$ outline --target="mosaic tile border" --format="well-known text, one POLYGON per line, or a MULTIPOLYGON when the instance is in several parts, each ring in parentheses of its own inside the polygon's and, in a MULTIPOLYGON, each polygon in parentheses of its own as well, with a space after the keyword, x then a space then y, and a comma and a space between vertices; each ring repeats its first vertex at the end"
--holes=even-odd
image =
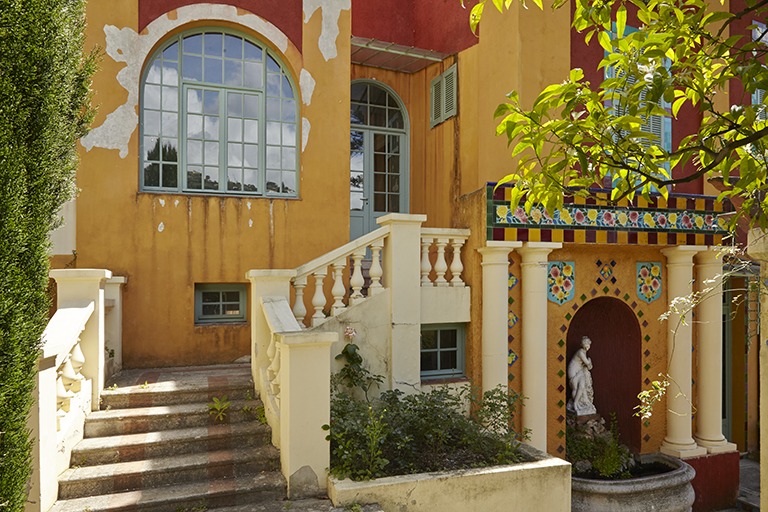
MULTIPOLYGON (((715 202, 715 197, 709 196, 696 198, 671 195, 668 201, 659 196, 649 201, 637 197, 632 203, 625 200, 620 202, 618 206, 608 205, 606 201, 593 198, 566 198, 566 204, 551 217, 542 207, 534 207, 528 215, 521 207, 511 210, 509 201, 511 188, 503 186, 493 190, 495 184, 487 184, 487 240, 493 240, 586 243, 661 245, 696 244, 712 245, 720 243, 727 233, 723 220, 716 217, 723 211, 722 204, 715 202)), ((607 199, 608 192, 596 192, 607 199)))

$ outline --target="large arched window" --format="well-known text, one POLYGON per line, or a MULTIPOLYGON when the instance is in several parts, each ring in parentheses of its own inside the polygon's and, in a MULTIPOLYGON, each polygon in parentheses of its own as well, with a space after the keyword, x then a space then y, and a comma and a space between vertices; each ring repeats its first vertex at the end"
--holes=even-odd
POLYGON ((409 189, 408 123, 407 112, 401 100, 393 90, 383 84, 368 80, 358 80, 351 83, 350 140, 350 238, 354 239, 377 228, 376 219, 388 213, 408 213, 409 189))
POLYGON ((141 189, 145 191, 294 196, 298 194, 298 148, 296 88, 289 74, 274 52, 261 43, 238 33, 218 28, 208 28, 184 32, 166 41, 151 58, 142 78, 141 167, 141 189))

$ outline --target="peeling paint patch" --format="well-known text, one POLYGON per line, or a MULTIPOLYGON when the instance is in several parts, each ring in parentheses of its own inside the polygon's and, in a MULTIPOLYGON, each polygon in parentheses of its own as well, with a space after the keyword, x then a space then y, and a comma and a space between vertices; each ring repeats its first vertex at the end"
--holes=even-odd
POLYGON ((253 225, 253 220, 251 219, 249 219, 249 227, 252 227, 253 225))
POLYGON ((303 117, 302 120, 302 154, 306 147, 308 140, 309 134, 311 127, 310 123, 308 119, 303 117))
POLYGON ((174 206, 177 207, 179 203, 179 202, 178 198, 176 201, 175 199, 174 206))
POLYGON ((316 83, 314 79, 311 75, 306 69, 302 69, 300 73, 300 78, 299 83, 301 91, 302 103, 308 106, 310 105, 313 93, 316 83))
POLYGON ((165 228, 164 224, 165 223, 161 222, 160 223, 158 226, 158 232, 162 232, 165 228))
POLYGON ((247 206, 248 210, 251 210, 252 205, 251 202, 252 201, 247 201, 247 206))
POLYGON ((139 34, 129 27, 120 29, 112 25, 104 25, 106 40, 106 54, 116 62, 123 62, 127 64, 116 75, 117 82, 129 93, 126 102, 107 115, 105 121, 80 140, 87 152, 95 147, 119 150, 119 156, 123 159, 129 155, 128 144, 131 137, 138 127, 139 118, 136 113, 139 102, 139 93, 143 64, 156 44, 177 27, 200 20, 209 20, 231 22, 251 29, 273 44, 284 54, 288 47, 288 37, 274 25, 253 14, 247 13, 238 13, 237 7, 214 4, 194 4, 179 8, 154 20, 139 34))
POLYGON ((325 60, 327 61, 336 57, 338 53, 336 43, 339 33, 338 20, 342 10, 351 10, 351 0, 304 0, 303 4, 304 18, 304 23, 308 22, 317 9, 321 9, 322 13, 322 27, 321 34, 318 40, 318 46, 325 60))
POLYGON ((166 206, 165 205, 165 200, 161 198, 160 200, 159 198, 159 201, 162 207, 166 206))

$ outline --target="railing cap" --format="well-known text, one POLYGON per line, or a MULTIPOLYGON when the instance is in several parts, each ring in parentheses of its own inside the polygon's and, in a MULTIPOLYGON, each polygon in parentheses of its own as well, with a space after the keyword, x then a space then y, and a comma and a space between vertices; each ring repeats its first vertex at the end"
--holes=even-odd
POLYGON ((339 340, 339 332, 312 332, 302 331, 300 332, 293 332, 275 333, 283 344, 297 347, 302 346, 306 347, 311 346, 315 346, 330 345, 339 340))
POLYGON ((292 269, 254 269, 247 271, 245 275, 246 279, 254 279, 262 281, 282 281, 289 280, 296 276, 296 271, 292 269))
POLYGON ((114 277, 107 279, 107 284, 126 284, 128 281, 128 277, 124 276, 112 276, 114 277))
POLYGON ((112 278, 112 271, 105 269, 88 269, 85 268, 81 269, 54 269, 50 270, 49 275, 52 278, 56 280, 69 279, 108 279, 112 278))
POLYGON ((96 307, 93 301, 80 303, 72 302, 58 309, 46 327, 41 337, 42 344, 41 353, 42 358, 52 357, 64 352, 68 353, 77 341, 87 322, 96 307))
POLYGON ((391 213, 375 219, 377 223, 382 226, 398 223, 416 223, 421 224, 427 220, 427 216, 423 214, 413 214, 391 213))

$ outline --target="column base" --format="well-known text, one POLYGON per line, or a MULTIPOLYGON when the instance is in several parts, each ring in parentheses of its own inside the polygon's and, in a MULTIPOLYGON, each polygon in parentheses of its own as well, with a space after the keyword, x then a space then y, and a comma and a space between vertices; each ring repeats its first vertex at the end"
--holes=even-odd
POLYGON ((737 445, 729 442, 724 438, 718 441, 711 441, 695 437, 694 438, 698 446, 706 449, 708 454, 715 454, 724 453, 732 451, 738 451, 737 445))
POLYGON ((677 458, 682 459, 707 455, 707 449, 703 447, 700 447, 694 443, 690 445, 680 445, 668 443, 665 440, 660 447, 660 452, 677 458))

